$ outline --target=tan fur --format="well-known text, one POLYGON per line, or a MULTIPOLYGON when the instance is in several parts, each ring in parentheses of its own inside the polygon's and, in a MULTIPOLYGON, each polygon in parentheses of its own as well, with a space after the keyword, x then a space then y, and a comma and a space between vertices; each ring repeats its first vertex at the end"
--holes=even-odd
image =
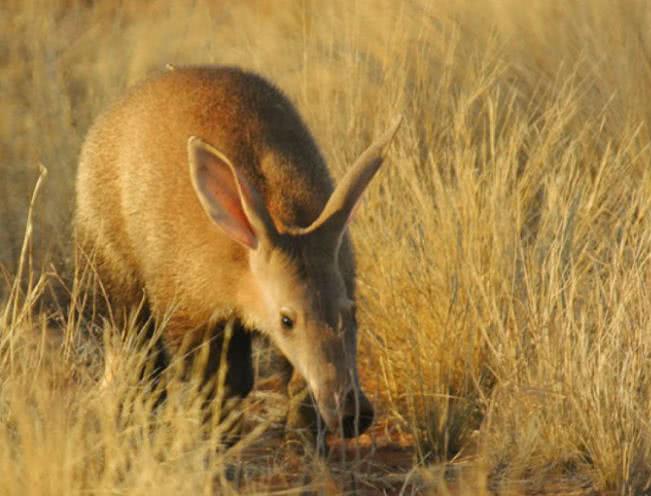
MULTIPOLYGON (((309 309, 323 308, 320 331, 312 330, 313 340, 336 340, 332 346, 317 342, 305 344, 314 347, 328 363, 308 373, 317 376, 331 365, 344 367, 340 341, 330 330, 344 307, 354 300, 354 262, 347 234, 341 236, 341 248, 322 253, 325 234, 305 232, 322 213, 333 191, 333 183, 313 138, 288 100, 261 77, 233 68, 212 67, 173 68, 133 88, 96 120, 83 145, 77 180, 76 236, 86 253, 92 253, 101 278, 115 307, 136 307, 145 295, 157 320, 171 312, 171 319, 164 332, 165 342, 173 351, 188 334, 197 331, 200 337, 206 324, 234 315, 248 327, 275 335, 268 314, 255 309, 277 292, 287 294, 309 309), (210 143, 212 154, 223 154, 245 183, 260 195, 277 235, 264 257, 227 237, 206 212, 188 169, 188 149, 200 142, 210 143), (315 303, 314 292, 328 295, 315 303), (320 263, 328 267, 329 272, 321 274, 320 263), (202 138, 187 144, 191 135, 202 138)), ((342 388, 344 373, 326 374, 331 388, 342 388)), ((343 225, 334 229, 343 232, 343 225)))
MULTIPOLYGON (((232 159, 243 166, 250 180, 262 191, 273 218, 286 225, 307 225, 318 216, 332 190, 332 184, 322 159, 308 134, 301 135, 308 146, 299 152, 274 148, 259 138, 268 134, 273 123, 265 122, 258 109, 262 104, 288 121, 299 119, 287 101, 280 101, 288 106, 282 109, 257 78, 235 69, 221 70, 196 68, 172 71, 137 86, 99 118, 90 131, 83 147, 77 181, 78 205, 76 225, 81 238, 90 240, 101 264, 102 279, 132 303, 138 303, 145 285, 155 314, 162 315, 175 301, 188 328, 197 327, 215 312, 215 302, 229 302, 237 282, 241 280, 246 269, 246 250, 232 242, 225 243, 221 233, 205 215, 198 202, 187 173, 186 139, 198 133, 207 141, 219 145, 232 159), (308 169, 307 174, 274 166, 284 161, 283 150, 297 156, 308 169)), ((224 314, 234 310, 224 303, 224 314)))

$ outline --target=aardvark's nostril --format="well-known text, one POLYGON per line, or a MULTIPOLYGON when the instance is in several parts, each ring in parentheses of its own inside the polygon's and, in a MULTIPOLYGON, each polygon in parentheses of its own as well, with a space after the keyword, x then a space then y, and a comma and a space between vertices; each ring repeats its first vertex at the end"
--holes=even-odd
POLYGON ((371 408, 366 410, 360 411, 358 415, 347 415, 342 418, 342 433, 345 438, 355 437, 366 431, 373 421, 374 415, 373 409, 371 408))
POLYGON ((342 425, 342 435, 346 438, 356 437, 366 431, 373 421, 374 417, 374 411, 371 404, 364 394, 360 392, 356 395, 354 391, 350 391, 347 396, 345 412, 341 419, 342 425))

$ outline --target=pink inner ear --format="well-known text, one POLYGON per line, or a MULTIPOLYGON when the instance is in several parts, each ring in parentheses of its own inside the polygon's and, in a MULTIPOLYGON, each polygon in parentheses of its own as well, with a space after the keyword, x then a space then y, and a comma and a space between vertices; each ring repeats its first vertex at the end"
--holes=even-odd
POLYGON ((253 249, 257 247, 257 238, 251 225, 244 211, 233 174, 227 165, 218 160, 209 160, 209 164, 202 165, 205 193, 211 197, 211 214, 214 220, 236 241, 253 249))
POLYGON ((352 208, 350 213, 344 225, 344 230, 351 222, 356 216, 359 208, 362 202, 362 201, 361 197, 356 200, 356 201, 352 208))

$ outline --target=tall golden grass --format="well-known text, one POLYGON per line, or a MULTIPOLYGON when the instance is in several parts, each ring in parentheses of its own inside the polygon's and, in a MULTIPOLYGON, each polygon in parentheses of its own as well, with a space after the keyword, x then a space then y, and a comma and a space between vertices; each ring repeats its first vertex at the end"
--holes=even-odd
MULTIPOLYGON (((263 73, 285 90, 306 118, 337 176, 397 112, 405 115, 405 123, 352 228, 358 255, 362 376, 384 416, 416 438, 415 468, 421 489, 446 493, 441 467, 472 465, 478 487, 513 494, 543 490, 635 494, 651 491, 651 266, 651 132, 651 7, 643 0, 568 2, 553 0, 368 1, 216 2, 8 1, 0 9, 0 109, 0 262, 5 280, 0 320, 0 494, 159 494, 233 492, 238 486, 223 474, 235 456, 214 449, 215 438, 197 435, 199 409, 183 393, 157 418, 148 414, 149 397, 129 372, 140 357, 128 343, 113 344, 122 357, 112 388, 98 389, 103 350, 88 335, 87 324, 65 305, 41 305, 42 296, 61 278, 73 307, 80 304, 70 240, 76 158, 85 132, 102 107, 130 84, 167 64, 207 63, 236 64, 263 73), (50 171, 34 203, 30 201, 42 163, 50 171)), ((320 460, 311 460, 310 485, 329 488, 320 460)), ((268 482, 251 482, 244 492, 265 492, 277 487, 268 482)), ((301 486, 286 470, 283 485, 301 486)))

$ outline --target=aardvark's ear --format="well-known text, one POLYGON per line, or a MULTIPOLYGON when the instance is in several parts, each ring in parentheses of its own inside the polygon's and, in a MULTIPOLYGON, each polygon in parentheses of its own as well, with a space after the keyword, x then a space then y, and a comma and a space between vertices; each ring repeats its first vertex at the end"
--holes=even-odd
POLYGON ((324 243, 328 243, 337 250, 342 236, 354 210, 366 188, 382 164, 386 150, 403 120, 400 115, 384 134, 377 139, 357 160, 339 183, 318 218, 305 230, 312 232, 318 231, 323 238, 324 243))
POLYGON ((201 205, 212 220, 232 239, 250 249, 256 249, 261 241, 266 240, 275 233, 275 227, 260 195, 246 180, 224 154, 201 139, 193 136, 189 138, 187 145, 192 183, 201 205))

